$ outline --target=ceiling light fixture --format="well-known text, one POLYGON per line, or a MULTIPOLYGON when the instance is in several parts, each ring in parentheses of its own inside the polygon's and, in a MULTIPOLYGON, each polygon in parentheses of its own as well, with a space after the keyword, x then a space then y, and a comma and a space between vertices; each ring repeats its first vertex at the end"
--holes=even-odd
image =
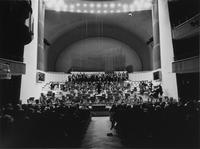
POLYGON ((101 1, 95 2, 91 1, 73 0, 45 0, 45 5, 47 10, 53 10, 58 12, 62 11, 63 12, 68 12, 66 11, 81 13, 104 13, 102 14, 109 13, 120 13, 125 12, 125 13, 137 11, 146 10, 150 10, 152 7, 152 1, 154 0, 131 0, 127 1, 123 0, 111 1, 113 2, 107 1, 101 1), (95 9, 96 7, 96 11, 95 9))
POLYGON ((101 8, 101 4, 99 2, 96 6, 97 8, 101 8))
POLYGON ((115 8, 115 3, 110 3, 110 8, 115 8))
POLYGON ((94 12, 94 10, 89 10, 91 11, 89 12, 93 14, 94 12))
POLYGON ((76 10, 78 11, 76 12, 81 13, 81 10, 79 9, 76 10))
POLYGON ((90 3, 92 4, 88 5, 92 8, 95 6, 94 3, 90 3))
POLYGON ((76 3, 76 6, 79 7, 80 5, 80 3, 76 3))
POLYGON ((107 8, 108 6, 107 2, 106 4, 105 2, 103 5, 104 8, 107 8))
POLYGON ((101 12, 101 10, 97 10, 97 13, 100 14, 101 12))
POLYGON ((84 3, 83 6, 86 7, 89 5, 86 3, 84 3))
POLYGON ((88 11, 86 10, 82 11, 85 13, 88 13, 88 11))
POLYGON ((104 10, 103 13, 108 13, 108 11, 106 10, 104 10))

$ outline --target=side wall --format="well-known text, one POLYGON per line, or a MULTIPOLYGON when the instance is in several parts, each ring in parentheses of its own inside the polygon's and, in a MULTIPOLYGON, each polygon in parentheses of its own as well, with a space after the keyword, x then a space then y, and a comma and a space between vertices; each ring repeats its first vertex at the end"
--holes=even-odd
POLYGON ((151 71, 144 71, 140 72, 134 72, 129 74, 129 80, 134 81, 143 81, 144 80, 153 81, 153 72, 151 71))
POLYGON ((52 81, 55 82, 63 82, 68 80, 68 74, 67 74, 60 72, 46 72, 45 75, 45 82, 43 83, 47 83, 52 81))

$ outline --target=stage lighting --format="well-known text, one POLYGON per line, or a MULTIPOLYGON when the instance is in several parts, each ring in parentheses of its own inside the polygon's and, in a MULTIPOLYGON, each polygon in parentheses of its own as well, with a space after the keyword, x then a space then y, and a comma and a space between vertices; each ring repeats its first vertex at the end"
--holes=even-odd
POLYGON ((86 3, 84 3, 83 6, 86 7, 89 5, 86 3))
POLYGON ((70 9, 74 9, 76 7, 72 4, 70 4, 70 9))
POLYGON ((121 9, 120 11, 119 9, 115 12, 120 13, 121 13, 121 9))
POLYGON ((110 10, 110 13, 114 13, 114 10, 110 10))
POLYGON ((91 11, 89 12, 93 14, 94 12, 94 10, 89 10, 91 11))
POLYGON ((101 12, 101 10, 97 10, 97 13, 100 14, 101 12))
POLYGON ((77 9, 76 12, 81 13, 81 10, 79 9, 77 9))
POLYGON ((82 11, 85 13, 88 13, 88 11, 86 10, 82 11))
POLYGON ((118 3, 117 6, 120 7, 123 5, 120 3, 118 3))
POLYGON ((115 3, 110 3, 110 8, 115 8, 115 3))
POLYGON ((99 2, 96 6, 97 8, 101 8, 101 4, 99 2))
POLYGON ((79 7, 80 5, 80 3, 76 3, 76 6, 79 7))
POLYGON ((106 4, 105 2, 103 5, 104 8, 107 8, 108 6, 107 2, 106 4))
POLYGON ((104 10, 103 13, 108 13, 108 11, 106 10, 104 10))
POLYGON ((152 4, 152 0, 137 0, 127 1, 121 0, 109 2, 109 1, 101 1, 96 2, 88 1, 87 2, 80 0, 45 0, 46 9, 54 10, 59 12, 61 11, 65 12, 67 11, 81 13, 81 12, 86 13, 103 13, 101 14, 110 13, 119 13, 123 12, 127 13, 130 12, 143 10, 147 10, 151 9, 152 4))
POLYGON ((94 3, 90 3, 92 4, 88 5, 92 8, 95 6, 94 3))

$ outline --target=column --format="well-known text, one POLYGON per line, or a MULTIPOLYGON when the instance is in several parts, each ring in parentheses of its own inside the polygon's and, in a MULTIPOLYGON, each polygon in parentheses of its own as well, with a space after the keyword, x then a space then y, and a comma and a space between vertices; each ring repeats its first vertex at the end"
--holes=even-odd
POLYGON ((172 73, 172 64, 174 57, 172 41, 171 28, 169 16, 168 4, 168 0, 158 0, 158 4, 159 22, 160 42, 160 47, 161 63, 162 79, 162 83, 164 94, 165 95, 171 97, 175 97, 173 98, 178 99, 177 84, 176 78, 176 74, 174 73, 172 73))
POLYGON ((44 85, 44 83, 37 83, 36 80, 36 73, 38 72, 37 67, 38 60, 37 58, 38 52, 37 54, 38 48, 38 36, 39 38, 38 29, 38 23, 39 25, 38 17, 40 14, 39 7, 39 3, 41 3, 44 1, 42 0, 32 0, 32 4, 34 23, 34 34, 33 39, 29 44, 24 47, 24 63, 26 63, 26 71, 25 75, 22 75, 22 79, 21 88, 20 98, 22 101, 22 103, 26 103, 26 101, 29 97, 33 97, 36 99, 38 99, 42 90, 42 88, 44 85))
POLYGON ((44 28, 45 12, 45 5, 44 0, 39 0, 38 7, 38 15, 39 13, 38 18, 38 43, 37 58, 37 69, 41 70, 45 70, 46 61, 45 61, 44 40, 44 28))
POLYGON ((153 35, 153 49, 152 53, 153 59, 153 70, 157 69, 161 67, 160 56, 160 47, 159 32, 159 23, 158 8, 158 0, 153 0, 152 7, 152 19, 153 35))

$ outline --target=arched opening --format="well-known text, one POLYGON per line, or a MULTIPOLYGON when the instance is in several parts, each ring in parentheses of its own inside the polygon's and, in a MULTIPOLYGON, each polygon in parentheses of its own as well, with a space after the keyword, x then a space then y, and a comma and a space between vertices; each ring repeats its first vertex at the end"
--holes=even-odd
POLYGON ((91 37, 93 38, 89 38, 78 41, 67 47, 63 50, 57 58, 56 63, 55 70, 59 72, 67 72, 71 70, 74 71, 114 71, 118 70, 119 71, 125 71, 127 66, 132 66, 133 70, 134 71, 138 71, 142 70, 142 64, 140 59, 135 50, 130 48, 129 46, 125 44, 120 41, 114 39, 101 37, 91 37))
POLYGON ((40 68, 41 70, 50 71, 59 71, 57 70, 56 69, 56 64, 57 60, 63 51, 64 50, 78 41, 83 40, 89 38, 99 37, 100 38, 109 38, 113 40, 115 40, 128 46, 132 49, 134 50, 141 62, 141 68, 135 70, 144 70, 142 71, 152 70, 151 51, 151 50, 142 40, 132 33, 125 29, 116 25, 108 24, 103 23, 105 24, 88 23, 87 25, 87 29, 85 23, 78 26, 77 26, 69 31, 64 33, 54 40, 49 49, 45 50, 43 54, 41 54, 45 56, 43 58, 37 57, 39 58, 38 62, 42 61, 40 68))

